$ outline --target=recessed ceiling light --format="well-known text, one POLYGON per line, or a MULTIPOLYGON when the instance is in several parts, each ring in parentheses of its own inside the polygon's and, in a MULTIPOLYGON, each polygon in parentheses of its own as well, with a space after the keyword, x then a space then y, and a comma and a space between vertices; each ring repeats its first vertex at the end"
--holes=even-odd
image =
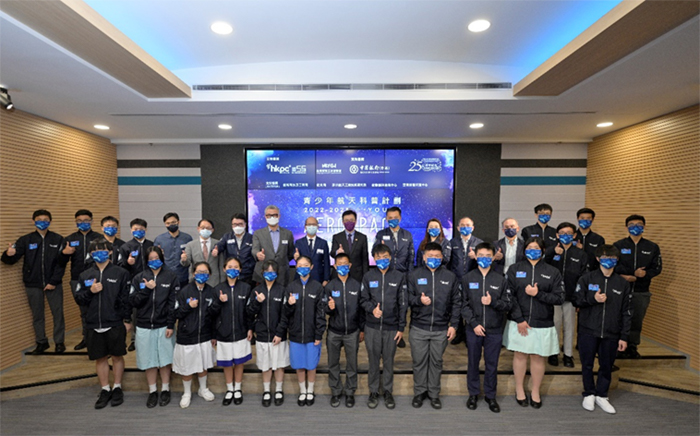
POLYGON ((356 129, 357 127, 357 125, 355 124, 348 124, 344 125, 344 128, 346 129, 353 130, 351 129, 356 129))
POLYGON ((473 123, 468 126, 472 129, 479 129, 484 127, 484 124, 482 123, 473 123))
POLYGON ((232 128, 232 126, 228 124, 219 124, 218 127, 219 129, 226 130, 231 130, 232 128))
POLYGON ((227 23, 223 22, 215 22, 210 27, 213 32, 222 35, 226 35, 231 34, 233 30, 232 26, 227 23))
POLYGON ((109 126, 105 125, 98 124, 94 125, 94 128, 101 130, 108 130, 110 129, 109 126))
POLYGON ((608 127, 612 126, 614 124, 611 122, 604 122, 597 124, 597 127, 601 128, 608 127))
POLYGON ((482 19, 477 20, 473 21, 467 26, 470 31, 475 33, 482 32, 486 30, 490 27, 491 23, 489 21, 482 19))

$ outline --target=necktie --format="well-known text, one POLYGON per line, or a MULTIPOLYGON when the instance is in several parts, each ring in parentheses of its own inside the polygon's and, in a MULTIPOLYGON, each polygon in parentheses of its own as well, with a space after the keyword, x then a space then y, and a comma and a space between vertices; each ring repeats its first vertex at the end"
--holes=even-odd
POLYGON ((348 251, 350 252, 352 249, 352 242, 353 244, 352 238, 352 234, 348 234, 347 238, 348 244, 348 251))
POLYGON ((208 260, 208 252, 207 245, 206 241, 203 241, 202 244, 202 250, 203 256, 205 261, 208 260))
POLYGON ((309 245, 311 253, 313 256, 314 239, 309 239, 309 245))

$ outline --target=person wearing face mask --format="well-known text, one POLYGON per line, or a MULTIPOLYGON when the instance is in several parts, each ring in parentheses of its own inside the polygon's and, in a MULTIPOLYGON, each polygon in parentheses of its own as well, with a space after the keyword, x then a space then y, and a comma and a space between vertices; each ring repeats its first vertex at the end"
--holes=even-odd
POLYGON ((617 353, 626 351, 632 323, 633 312, 632 303, 633 296, 629 282, 614 271, 620 257, 620 250, 613 245, 605 245, 598 246, 596 254, 599 264, 599 269, 584 274, 579 280, 574 293, 573 305, 578 308, 578 337, 579 353, 582 367, 583 391, 583 408, 592 412, 597 404, 605 412, 613 414, 617 412, 609 402, 608 395, 612 370, 617 353), (597 354, 599 363, 597 383, 594 383, 593 368, 597 354))
POLYGON ((278 207, 274 205, 268 205, 264 212, 265 214, 266 226, 257 230, 253 234, 253 242, 252 253, 256 260, 256 264, 254 268, 253 279, 256 283, 263 283, 262 268, 264 261, 269 260, 274 260, 278 266, 278 281, 282 286, 286 286, 292 278, 289 275, 289 263, 294 257, 295 251, 293 235, 291 231, 279 225, 280 217, 280 211, 278 207))
POLYGON ((443 258, 443 265, 449 265, 451 257, 451 251, 452 247, 449 239, 446 239, 443 230, 441 223, 438 218, 434 218, 429 220, 427 226, 424 238, 419 245, 416 256, 415 263, 416 267, 420 267, 425 266, 423 253, 427 243, 432 242, 440 244, 442 248, 443 258))
POLYGON ((50 211, 40 209, 33 212, 32 219, 36 230, 19 238, 14 244, 10 243, 8 248, 2 253, 0 260, 7 265, 14 265, 24 256, 24 265, 22 269, 22 276, 32 317, 36 343, 36 347, 31 353, 35 355, 42 354, 50 347, 45 332, 45 307, 44 298, 48 302, 53 318, 53 336, 57 353, 65 351, 64 339, 65 335, 65 324, 63 312, 63 295, 62 280, 65 270, 60 261, 60 251, 65 245, 63 236, 48 230, 52 217, 50 211))
POLYGON ((495 272, 498 272, 504 275, 506 274, 510 266, 525 259, 524 252, 524 240, 518 236, 519 228, 518 222, 512 218, 506 218, 502 223, 502 229, 504 237, 492 243, 496 251, 493 257, 492 268, 495 272))
MULTIPOLYGON (((557 235, 560 242, 554 247, 548 248, 545 252, 545 261, 558 269, 564 279, 565 291, 565 302, 560 306, 554 306, 554 320, 557 333, 563 335, 563 366, 570 368, 574 368, 573 353, 573 342, 575 310, 572 303, 577 282, 582 275, 588 271, 588 256, 583 250, 572 243, 577 226, 568 222, 562 222, 557 227, 557 235)), ((558 351, 556 355, 549 356, 548 363, 553 366, 559 366, 558 351)))
POLYGON ((149 390, 149 394, 146 404, 148 408, 152 408, 159 404, 164 407, 170 403, 171 395, 169 386, 175 341, 174 331, 175 325, 175 316, 174 309, 177 295, 180 290, 180 282, 177 274, 165 268, 165 259, 163 251, 160 247, 154 246, 147 249, 148 269, 136 275, 131 282, 129 301, 132 307, 136 308, 136 338, 135 342, 137 350, 136 361, 139 370, 145 371, 149 390), (160 395, 157 390, 157 379, 159 372, 162 384, 160 395))
POLYGON ((411 309, 411 325, 409 335, 413 367, 414 389, 413 408, 420 408, 424 400, 429 399, 431 406, 435 409, 442 409, 442 404, 439 395, 441 388, 440 381, 443 363, 443 355, 449 341, 453 340, 459 327, 461 307, 461 293, 459 289, 459 281, 454 273, 442 266, 442 246, 434 241, 424 246, 424 266, 413 270, 408 276, 408 303, 411 309))
MULTIPOLYGON (((92 230, 91 226, 93 218, 93 214, 87 209, 80 209, 75 214, 75 220, 78 230, 65 238, 65 244, 61 252, 60 261, 64 267, 70 262, 71 263, 70 274, 70 284, 73 295, 79 279, 80 274, 91 266, 91 258, 88 251, 89 243, 96 239, 102 238, 103 236, 92 230)), ((80 350, 85 348, 85 338, 87 331, 85 323, 85 306, 79 306, 82 326, 82 340, 75 346, 74 350, 80 350)))
POLYGON ((199 234, 198 238, 187 243, 180 256, 180 264, 184 267, 189 267, 191 281, 194 276, 194 264, 201 262, 207 262, 210 266, 211 272, 207 283, 214 287, 226 279, 223 273, 223 256, 213 256, 212 251, 219 241, 211 236, 215 228, 213 221, 206 219, 201 219, 196 226, 199 234))
POLYGON ((522 407, 528 407, 528 400, 524 387, 524 382, 529 356, 532 387, 529 405, 538 410, 542 405, 540 390, 545 371, 545 358, 557 353, 559 349, 559 342, 554 323, 554 306, 563 304, 565 295, 564 282, 558 270, 543 260, 545 244, 542 238, 530 238, 524 242, 526 259, 511 266, 506 274, 508 290, 511 296, 511 308, 504 335, 504 345, 509 350, 514 351, 513 368, 515 379, 516 401, 522 407))
POLYGON ((598 269, 598 263, 595 255, 597 248, 605 244, 605 238, 591 230, 592 223, 595 218, 595 212, 589 208, 582 208, 577 211, 578 229, 575 235, 575 241, 577 241, 577 246, 585 251, 588 257, 589 265, 588 267, 590 271, 594 271, 598 269))
POLYGON ((662 272, 662 262, 660 250, 658 245, 642 236, 646 226, 645 218, 640 215, 631 215, 626 218, 625 223, 630 236, 613 243, 620 251, 620 259, 614 270, 630 283, 632 294, 632 308, 633 316, 630 330, 628 348, 624 351, 619 353, 618 358, 637 358, 641 357, 637 349, 641 339, 642 324, 651 298, 650 288, 651 280, 662 272))
POLYGON ((526 240, 530 238, 542 238, 547 248, 557 245, 558 241, 555 229, 548 225, 552 215, 553 209, 551 205, 544 203, 535 206, 534 211, 537 221, 535 224, 522 228, 521 235, 522 239, 526 240))
POLYGON ((318 237, 318 220, 314 217, 308 217, 305 222, 305 236, 295 241, 295 249, 294 258, 296 262, 300 256, 305 256, 311 259, 314 266, 311 272, 311 278, 320 283, 325 287, 330 279, 331 274, 329 248, 326 240, 318 237))
POLYGON ((168 212, 163 216, 163 221, 167 231, 157 236, 153 241, 154 245, 161 247, 165 257, 165 266, 170 270, 177 274, 181 286, 185 286, 189 280, 189 276, 187 268, 180 263, 182 251, 185 249, 187 243, 193 240, 192 236, 180 230, 180 219, 178 214, 174 212, 168 212))
POLYGON ((503 321, 511 306, 509 293, 506 280, 502 273, 495 271, 492 266, 495 253, 494 246, 488 243, 481 243, 475 248, 478 268, 465 275, 461 282, 461 286, 463 299, 461 311, 467 325, 466 332, 468 355, 467 385, 469 393, 469 397, 466 405, 468 409, 473 410, 477 409, 480 387, 479 366, 483 351, 485 367, 484 376, 484 388, 485 400, 492 412, 499 413, 500 407, 496 400, 497 386, 497 372, 503 336, 503 321))
MULTIPOLYGON (((468 217, 464 217, 459 220, 458 226, 459 234, 450 241, 451 249, 451 253, 450 270, 461 280, 468 272, 477 268, 476 260, 475 247, 484 241, 472 234, 475 228, 473 220, 468 217)), ((451 342, 452 345, 458 345, 466 340, 464 325, 464 320, 460 318, 460 328, 457 329, 457 335, 451 342)))
POLYGON ((251 287, 255 284, 252 279, 255 265, 255 259, 252 252, 253 240, 253 235, 247 231, 247 220, 245 215, 240 213, 236 213, 231 218, 232 231, 225 233, 213 249, 211 253, 213 257, 222 256, 226 259, 234 257, 241 261, 240 275, 236 281, 248 283, 251 287))
POLYGON ((351 266, 349 274, 350 277, 360 282, 369 269, 369 258, 367 236, 355 229, 357 222, 357 215, 355 211, 351 210, 345 210, 342 215, 342 219, 344 230, 334 235, 332 239, 332 244, 330 252, 331 257, 336 258, 340 254, 345 254, 349 256, 351 266))
POLYGON ((101 221, 102 231, 105 239, 113 245, 112 263, 119 266, 120 260, 120 247, 126 242, 116 236, 119 230, 119 220, 112 216, 105 216, 101 221))
POLYGON ((329 317, 327 339, 328 363, 329 372, 328 379, 331 392, 330 404, 333 408, 340 406, 340 397, 345 394, 345 407, 354 407, 355 403, 354 394, 357 388, 357 357, 359 345, 364 339, 365 312, 360 306, 360 292, 361 284, 349 275, 351 268, 350 258, 347 254, 341 253, 336 256, 335 267, 338 275, 325 286, 326 298, 328 302, 325 310, 329 317), (346 381, 343 387, 340 374, 340 354, 341 348, 345 348, 346 362, 346 381))
POLYGON ((94 407, 99 410, 110 404, 116 407, 124 402, 124 395, 121 386, 125 365, 123 356, 127 353, 126 346, 126 334, 132 327, 131 316, 132 310, 129 300, 131 277, 125 269, 114 265, 110 262, 112 246, 106 239, 101 238, 92 241, 88 249, 93 260, 92 266, 81 274, 75 293, 75 300, 81 305, 87 307, 86 316, 87 333, 86 340, 89 359, 96 361, 96 372, 102 390, 94 407), (114 385, 110 388, 109 377, 109 357, 111 356, 114 379, 114 385))
POLYGON ((389 247, 391 254, 391 267, 404 274, 413 270, 414 266, 414 246, 412 234, 407 230, 400 227, 402 217, 402 213, 399 207, 394 206, 387 209, 386 214, 386 219, 388 227, 376 233, 373 249, 379 245, 385 245, 389 247))
POLYGON ((207 381, 208 369, 214 367, 216 363, 216 353, 213 347, 216 345, 214 321, 209 308, 219 296, 214 293, 214 289, 208 283, 212 271, 210 265, 202 260, 193 266, 194 280, 179 291, 175 305, 175 318, 178 320, 176 342, 173 355, 173 372, 181 375, 183 383, 183 394, 180 401, 180 408, 188 408, 192 398, 191 390, 193 375, 197 373, 199 385, 198 395, 206 401, 210 402, 215 400, 215 396, 207 387, 207 381))

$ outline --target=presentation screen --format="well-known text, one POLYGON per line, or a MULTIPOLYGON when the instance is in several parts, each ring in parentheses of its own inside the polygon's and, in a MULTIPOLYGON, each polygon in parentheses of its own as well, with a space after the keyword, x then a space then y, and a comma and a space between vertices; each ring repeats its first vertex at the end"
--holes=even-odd
POLYGON ((247 175, 248 220, 251 232, 266 226, 264 211, 267 205, 277 205, 280 209, 280 225, 292 231, 296 240, 304 236, 304 224, 307 217, 315 216, 319 223, 318 236, 328 241, 330 249, 333 234, 343 231, 342 213, 350 208, 357 213, 356 230, 367 235, 370 254, 370 263, 374 264, 370 253, 377 232, 387 226, 386 210, 394 205, 402 209, 401 227, 412 233, 416 250, 425 236, 428 219, 437 218, 442 222, 446 238, 451 238, 453 232, 454 180, 454 149, 406 149, 346 148, 337 149, 246 149, 247 175))

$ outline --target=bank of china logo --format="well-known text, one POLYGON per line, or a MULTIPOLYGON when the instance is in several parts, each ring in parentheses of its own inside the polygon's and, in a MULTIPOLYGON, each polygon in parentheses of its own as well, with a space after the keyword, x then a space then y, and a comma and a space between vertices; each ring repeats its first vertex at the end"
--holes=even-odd
POLYGON ((411 172, 421 172, 419 171, 428 172, 442 172, 442 162, 440 158, 423 158, 421 159, 414 159, 410 164, 408 171, 411 172))
POLYGON ((356 165, 351 165, 349 169, 350 173, 353 174, 357 174, 359 171, 359 167, 356 165))
POLYGON ((301 175, 306 174, 307 170, 306 165, 295 165, 281 166, 273 164, 267 163, 266 167, 270 172, 282 174, 292 174, 301 175))

